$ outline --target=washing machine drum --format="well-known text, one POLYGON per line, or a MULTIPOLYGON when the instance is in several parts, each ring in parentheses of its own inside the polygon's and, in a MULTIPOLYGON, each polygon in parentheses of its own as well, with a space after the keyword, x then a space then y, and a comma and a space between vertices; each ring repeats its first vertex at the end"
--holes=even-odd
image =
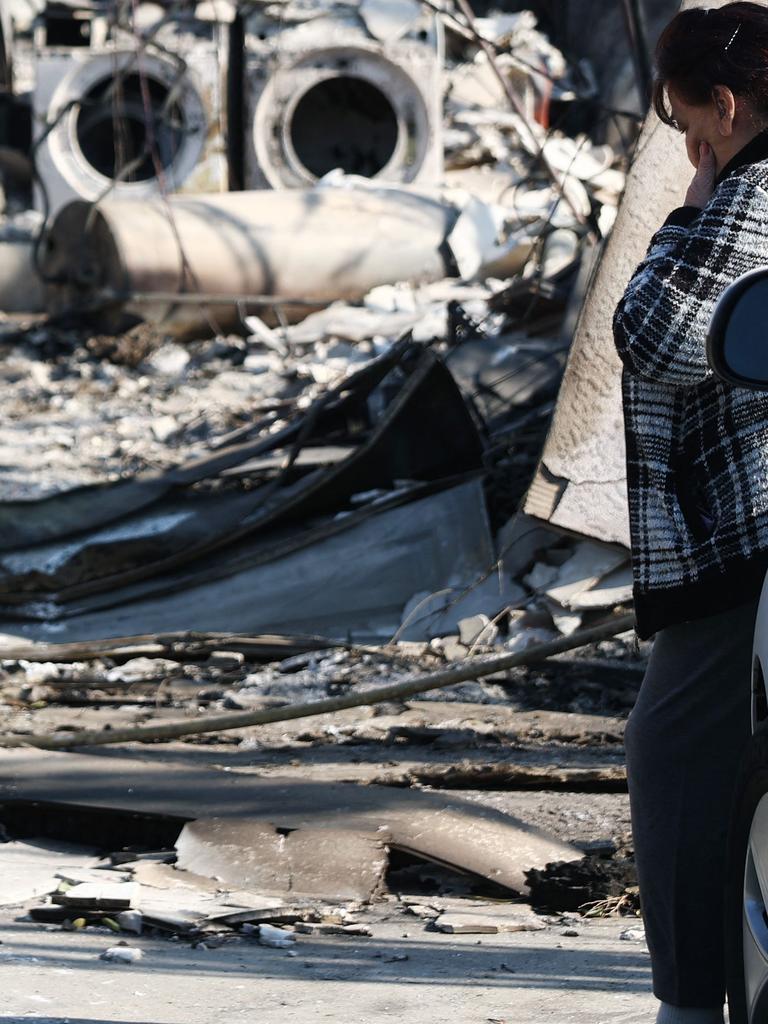
POLYGON ((372 177, 380 173, 394 157, 398 146, 399 128, 397 114, 388 96, 368 80, 347 75, 326 77, 312 86, 301 96, 291 114, 287 128, 291 146, 300 165, 318 179, 338 166, 346 173, 372 177))
POLYGON ((171 191, 179 188, 195 168, 202 155, 206 136, 206 118, 201 98, 184 71, 163 59, 127 53, 93 56, 66 76, 53 96, 47 120, 51 127, 47 141, 51 161, 75 193, 87 199, 96 199, 111 187, 117 194, 138 196, 155 193, 161 183, 171 191))
POLYGON ((261 171, 272 187, 302 187, 338 168, 349 174, 407 182, 417 178, 431 145, 431 122, 423 92, 407 72, 378 54, 349 47, 336 51, 323 50, 291 66, 279 68, 267 83, 257 103, 252 127, 254 148, 261 171))

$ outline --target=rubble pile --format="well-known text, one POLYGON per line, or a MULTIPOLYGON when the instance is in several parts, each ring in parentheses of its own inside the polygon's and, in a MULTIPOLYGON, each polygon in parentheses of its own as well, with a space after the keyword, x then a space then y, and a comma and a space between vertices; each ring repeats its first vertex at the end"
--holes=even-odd
MULTIPOLYGON (((93 0, 12 0, 0 16, 0 162, 5 208, 0 244, 0 526, 0 732, 13 740, 287 706, 372 689, 495 652, 518 652, 608 619, 632 602, 627 549, 556 532, 518 512, 538 463, 590 272, 614 220, 631 153, 594 142, 588 130, 600 97, 588 64, 568 61, 539 30, 531 12, 470 17, 465 5, 291 0, 269 3, 108 4, 93 0)), ((121 750, 110 758, 8 749, 10 782, 0 784, 1 860, 18 866, 0 901, 64 930, 103 929, 106 962, 132 964, 142 956, 131 936, 155 930, 200 944, 259 943, 294 955, 304 936, 369 938, 380 913, 418 919, 429 931, 477 935, 569 927, 570 919, 533 913, 530 907, 635 912, 621 735, 648 653, 626 633, 577 652, 405 700, 121 750)))
MULTIPOLYGON (((104 937, 100 959, 123 964, 137 963, 143 956, 141 937, 171 938, 197 948, 213 950, 238 943, 315 956, 320 951, 307 944, 313 939, 362 942, 373 951, 380 945, 384 922, 395 920, 401 928, 418 929, 425 943, 430 932, 481 935, 560 930, 568 926, 588 927, 588 921, 554 909, 546 912, 546 902, 535 912, 526 904, 490 891, 469 900, 455 884, 456 895, 441 895, 436 892, 378 893, 375 900, 314 898, 295 894, 267 894, 184 869, 175 849, 141 852, 137 850, 115 851, 105 857, 88 845, 67 844, 47 839, 22 840, 7 838, 1 849, 7 873, 0 891, 0 906, 24 912, 16 918, 52 930, 104 937)), ((583 868, 580 875, 586 893, 590 882, 583 868)), ((387 962, 409 959, 407 953, 399 953, 387 962)))
MULTIPOLYGON (((514 515, 532 477, 564 368, 572 324, 596 242, 613 224, 628 155, 558 131, 557 120, 595 99, 595 86, 586 64, 570 65, 539 31, 531 12, 469 20, 460 10, 418 7, 394 25, 382 4, 310 5, 291 0, 241 15, 184 4, 158 23, 148 5, 134 16, 98 3, 15 5, 5 30, 12 61, 12 111, 31 111, 36 186, 27 198, 38 209, 10 216, 10 230, 19 234, 19 218, 47 215, 50 235, 34 252, 55 318, 32 325, 9 312, 3 325, 5 410, 0 487, 5 524, 0 565, 0 631, 32 639, 61 641, 189 629, 318 634, 367 642, 454 636, 467 650, 497 638, 524 643, 553 629, 567 633, 630 598, 626 551, 545 536, 514 515), (257 147, 243 157, 257 191, 216 197, 215 177, 175 177, 173 152, 166 172, 132 166, 129 139, 96 156, 85 112, 119 136, 134 116, 129 86, 136 74, 161 86, 169 54, 187 62, 189 91, 227 53, 227 75, 244 74, 257 147), (397 118, 416 99, 397 76, 407 69, 428 121, 414 121, 416 164, 362 165, 353 135, 370 131, 371 153, 384 153, 387 118, 358 124, 350 89, 375 82, 397 118), (346 125, 332 157, 300 111, 289 115, 294 148, 305 156, 303 179, 286 179, 286 154, 260 149, 259 133, 286 117, 280 75, 304 90, 311 115, 346 125), (203 238, 259 245, 275 269, 270 278, 253 276, 254 259, 215 260, 203 238), (343 47, 355 67, 307 78, 306 47, 310 29, 316 50, 343 47), (79 176, 57 161, 57 132, 72 118, 77 160, 97 162, 79 176), (424 278, 399 279, 416 252, 440 259, 424 278), (158 239, 148 261, 149 215, 172 229, 167 253, 158 239), (416 221, 400 220, 388 247, 381 218, 408 207, 416 221), (289 225, 262 225, 306 203, 316 211, 289 225), (119 323, 129 316, 147 323, 115 335, 87 326, 119 323), (58 73, 72 100, 62 109, 46 82, 58 73), (180 256, 181 283, 167 293, 173 261, 180 256), (339 220, 349 205, 355 227, 347 237, 339 220), (109 281, 145 282, 123 296, 109 281), (274 292, 270 305, 253 303, 253 290, 274 292), (121 254, 114 270, 105 246, 111 238, 121 254), (245 32, 245 49, 234 50, 234 25, 245 32), (353 275, 344 269, 364 235, 353 275), (381 228, 363 229, 375 205, 381 228), (126 107, 113 113, 109 88, 126 107), (252 593, 270 594, 269 601, 243 600, 252 593), (106 186, 94 192, 94 167, 106 186), (429 521, 428 540, 414 525, 429 521), (263 81, 275 61, 279 76, 263 81)), ((25 189, 6 172, 7 210, 18 211, 25 189)), ((226 156, 211 139, 202 161, 226 156)), ((154 131, 171 131, 160 108, 154 131)), ((213 106, 226 97, 202 90, 213 106)))
MULTIPOLYGON (((166 750, 162 745, 106 759, 77 755, 77 771, 64 773, 41 751, 5 762, 12 782, 0 788, 0 820, 4 825, 2 904, 47 927, 120 933, 177 935, 190 942, 262 941, 279 927, 287 944, 305 936, 376 937, 381 916, 416 914, 429 929, 477 934, 562 926, 562 919, 541 913, 636 913, 626 797, 615 783, 623 769, 622 722, 639 684, 644 658, 627 638, 563 661, 405 703, 202 737, 166 750), (612 685, 597 685, 588 667, 599 658, 612 685), (524 839, 532 827, 543 849, 533 852, 524 839), (544 711, 550 692, 559 710, 544 711), (571 697, 564 712, 560 686, 571 697)), ((307 650, 274 660, 274 645, 221 637, 169 637, 163 643, 47 649, 53 660, 4 659, 0 718, 4 735, 154 721, 218 709, 270 707, 374 685, 441 662, 447 655, 438 645, 402 643, 387 650, 307 650)))

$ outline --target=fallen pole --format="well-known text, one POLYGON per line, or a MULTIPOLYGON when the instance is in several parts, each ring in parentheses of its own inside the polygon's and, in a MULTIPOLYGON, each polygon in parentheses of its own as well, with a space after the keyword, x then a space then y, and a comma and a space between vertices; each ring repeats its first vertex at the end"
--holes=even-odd
POLYGON ((173 739, 190 735, 220 732, 326 714, 355 707, 375 705, 454 685, 516 667, 525 666, 617 635, 635 627, 635 616, 630 614, 608 620, 594 627, 513 653, 474 657, 459 665, 410 678, 398 683, 344 696, 265 710, 203 716, 194 720, 124 728, 21 736, 0 733, 0 747, 34 747, 53 750, 63 750, 88 746, 173 739))

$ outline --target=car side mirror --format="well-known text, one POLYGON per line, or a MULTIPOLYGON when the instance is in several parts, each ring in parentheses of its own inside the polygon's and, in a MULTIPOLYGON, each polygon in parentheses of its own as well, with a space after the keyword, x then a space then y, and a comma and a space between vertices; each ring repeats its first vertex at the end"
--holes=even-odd
POLYGON ((768 391, 768 268, 749 272, 736 280, 725 291, 716 305, 707 338, 707 358, 712 369, 722 379, 736 386, 768 391))

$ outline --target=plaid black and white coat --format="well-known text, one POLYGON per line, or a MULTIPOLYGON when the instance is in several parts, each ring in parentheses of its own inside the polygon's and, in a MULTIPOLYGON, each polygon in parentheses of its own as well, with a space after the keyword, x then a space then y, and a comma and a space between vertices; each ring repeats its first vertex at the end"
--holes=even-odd
POLYGON ((714 377, 705 357, 705 339, 715 303, 727 286, 745 272, 768 265, 768 135, 764 134, 745 147, 721 174, 710 202, 703 210, 685 206, 674 212, 653 238, 646 256, 632 277, 614 316, 614 339, 624 366, 623 390, 630 517, 638 633, 644 638, 673 623, 704 617, 757 598, 768 563, 768 394, 733 387, 714 377))

